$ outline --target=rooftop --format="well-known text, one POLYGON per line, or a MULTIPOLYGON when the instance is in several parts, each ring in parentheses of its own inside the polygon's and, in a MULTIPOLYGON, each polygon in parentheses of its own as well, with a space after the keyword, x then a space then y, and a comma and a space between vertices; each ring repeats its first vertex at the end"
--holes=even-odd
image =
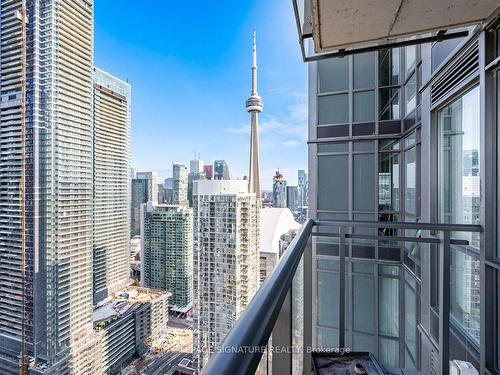
POLYGON ((229 195, 244 194, 248 194, 248 181, 244 180, 200 180, 194 181, 193 188, 193 195, 229 195))
POLYGON ((98 327, 100 329, 105 327, 109 323, 123 316, 132 311, 141 304, 149 303, 162 298, 166 298, 170 296, 171 292, 165 292, 144 288, 132 287, 128 287, 117 293, 117 294, 102 301, 95 307, 93 314, 93 320, 94 328, 98 327))

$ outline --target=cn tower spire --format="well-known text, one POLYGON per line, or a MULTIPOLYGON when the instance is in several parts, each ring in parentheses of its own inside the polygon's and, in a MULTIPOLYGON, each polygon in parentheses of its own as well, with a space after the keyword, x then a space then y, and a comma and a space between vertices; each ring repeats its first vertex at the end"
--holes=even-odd
POLYGON ((253 57, 252 64, 252 88, 251 95, 257 95, 257 61, 256 40, 256 32, 254 29, 253 36, 252 57, 253 57))
POLYGON ((251 123, 250 152, 250 159, 248 181, 248 189, 249 193, 255 193, 259 201, 261 197, 260 180, 259 142, 258 115, 263 109, 263 103, 262 99, 257 92, 257 63, 256 40, 256 33, 254 29, 253 35, 252 56, 253 57, 251 70, 252 76, 252 84, 251 95, 246 102, 246 110, 250 113, 251 123))

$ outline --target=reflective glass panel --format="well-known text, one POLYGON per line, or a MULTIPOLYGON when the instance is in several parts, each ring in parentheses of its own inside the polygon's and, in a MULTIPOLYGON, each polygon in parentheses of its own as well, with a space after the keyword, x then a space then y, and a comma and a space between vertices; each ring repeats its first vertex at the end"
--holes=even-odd
MULTIPOLYGON (((479 159, 480 151, 480 125, 479 88, 476 87, 448 105, 438 113, 439 144, 439 220, 443 223, 466 224, 480 224, 480 203, 481 199, 479 159)), ((470 240, 471 245, 479 248, 479 234, 464 233, 458 235, 462 238, 470 240)))

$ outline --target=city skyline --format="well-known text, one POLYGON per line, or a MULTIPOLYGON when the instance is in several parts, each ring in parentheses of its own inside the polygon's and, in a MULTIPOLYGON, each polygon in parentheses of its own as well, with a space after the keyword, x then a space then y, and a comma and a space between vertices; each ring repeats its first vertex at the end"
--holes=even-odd
POLYGON ((296 169, 306 169, 307 163, 306 138, 307 134, 306 67, 300 62, 300 52, 296 48, 291 7, 286 3, 270 3, 262 1, 227 5, 200 4, 199 9, 185 13, 192 18, 189 23, 201 25, 179 34, 178 20, 173 19, 169 22, 153 22, 156 15, 178 13, 173 7, 183 8, 187 5, 155 4, 157 8, 168 7, 168 12, 160 9, 152 13, 147 4, 124 4, 118 10, 109 0, 95 4, 95 62, 133 85, 132 108, 132 165, 135 169, 157 171, 160 177, 170 177, 172 161, 179 161, 188 166, 195 150, 201 154, 201 159, 208 163, 221 159, 227 160, 234 179, 248 175, 249 132, 250 120, 243 106, 248 96, 247 74, 252 64, 247 55, 254 27, 262 41, 259 45, 260 79, 259 94, 266 98, 266 109, 260 120, 261 183, 264 190, 271 190, 273 172, 279 168, 292 184, 296 184, 296 169), (212 27, 203 27, 209 20, 212 27), (114 22, 109 22, 112 13, 114 22))

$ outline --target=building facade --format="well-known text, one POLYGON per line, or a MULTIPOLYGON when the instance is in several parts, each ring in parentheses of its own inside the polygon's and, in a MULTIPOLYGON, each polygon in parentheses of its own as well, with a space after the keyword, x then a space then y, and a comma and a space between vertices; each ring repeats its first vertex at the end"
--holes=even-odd
POLYGON ((300 199, 299 190, 298 186, 287 186, 286 189, 286 207, 290 209, 295 216, 298 216, 300 213, 300 199))
POLYGON ((214 172, 213 165, 204 165, 203 168, 203 172, 205 173, 206 179, 210 180, 214 178, 214 172))
POLYGON ((157 179, 158 181, 157 172, 144 171, 142 172, 136 172, 136 178, 140 179, 144 179, 147 180, 148 198, 154 203, 152 204, 156 204, 158 203, 157 198, 158 200, 158 186, 157 179))
POLYGON ((187 167, 181 164, 177 163, 173 163, 173 203, 179 205, 188 206, 188 174, 187 167))
POLYGON ((141 247, 141 285, 149 288, 171 292, 173 296, 169 298, 170 305, 182 308, 192 305, 193 299, 193 214, 191 209, 181 206, 160 205, 156 206, 148 204, 144 211, 141 247))
POLYGON ((94 352, 95 374, 119 375, 125 367, 142 355, 149 349, 148 341, 155 338, 168 323, 168 304, 170 293, 143 288, 129 287, 118 294, 111 300, 97 307, 93 313, 94 330, 96 338, 94 352))
POLYGON ((242 180, 234 181, 207 180, 194 182, 194 224, 195 228, 194 243, 194 296, 193 339, 194 357, 200 369, 204 365, 243 311, 259 287, 259 226, 259 206, 254 194, 249 194, 247 182, 242 180))
POLYGON ((128 253, 130 234, 130 162, 131 106, 131 89, 130 85, 99 69, 94 68, 94 99, 93 103, 94 119, 93 151, 94 199, 93 269, 94 303, 123 288, 129 279, 129 272, 128 253))
POLYGON ((140 235, 141 211, 141 205, 151 200, 150 198, 148 186, 148 180, 141 178, 133 178, 131 184, 131 209, 130 218, 131 222, 130 227, 130 237, 138 236, 140 235))
POLYGON ((228 180, 230 179, 230 175, 229 168, 225 160, 215 160, 214 163, 214 179, 217 180, 228 180))
POLYGON ((199 173, 203 172, 203 168, 204 166, 203 161, 198 158, 193 159, 195 160, 190 160, 190 168, 189 172, 192 173, 199 173))
POLYGON ((17 373, 19 366, 19 354, 23 353, 21 362, 27 363, 28 359, 35 366, 45 365, 55 370, 83 373, 87 370, 86 344, 92 327, 92 170, 92 137, 93 1, 59 1, 27 2, 26 8, 22 8, 23 1, 2 2, 0 10, 2 34, 0 50, 1 121, 0 126, 0 204, 2 208, 0 216, 0 372, 6 374, 17 373))
POLYGON ((305 170, 298 170, 298 180, 299 198, 300 206, 303 207, 308 205, 308 176, 305 170))
MULTIPOLYGON (((493 322, 493 294, 489 291, 499 267, 494 264, 497 254, 492 242, 497 230, 493 223, 497 198, 494 170, 494 154, 498 154, 497 121, 500 76, 498 63, 500 32, 497 16, 484 28, 469 28, 467 37, 317 61, 309 64, 310 119, 309 169, 310 173, 309 209, 310 217, 321 220, 344 220, 413 223, 418 222, 481 225, 485 233, 459 233, 452 236, 464 242, 450 246, 450 287, 439 285, 440 247, 428 244, 384 241, 353 240, 347 247, 346 268, 346 322, 345 345, 357 351, 373 351, 382 364, 431 372, 439 372, 440 340, 440 293, 450 293, 449 360, 467 360, 478 372, 482 366, 494 367, 492 352, 485 349, 494 334, 482 322, 493 322), (490 280, 491 284, 485 285, 481 281, 490 280)), ((313 270, 316 282, 312 292, 318 298, 313 317, 313 345, 328 347, 339 342, 338 318, 331 313, 339 308, 339 288, 332 293, 330 286, 338 282, 338 241, 319 236, 313 244, 313 270)), ((423 231, 379 229, 378 235, 420 237, 423 231)), ((378 234, 371 228, 357 228, 354 224, 354 233, 369 235, 378 234)))
POLYGON ((205 172, 190 172, 188 175, 188 182, 187 195, 189 206, 192 207, 193 205, 193 187, 194 181, 203 180, 207 179, 206 178, 205 172))
POLYGON ((286 180, 282 174, 277 170, 276 173, 273 177, 273 207, 278 208, 286 208, 287 201, 286 192, 287 192, 286 185, 286 180))

